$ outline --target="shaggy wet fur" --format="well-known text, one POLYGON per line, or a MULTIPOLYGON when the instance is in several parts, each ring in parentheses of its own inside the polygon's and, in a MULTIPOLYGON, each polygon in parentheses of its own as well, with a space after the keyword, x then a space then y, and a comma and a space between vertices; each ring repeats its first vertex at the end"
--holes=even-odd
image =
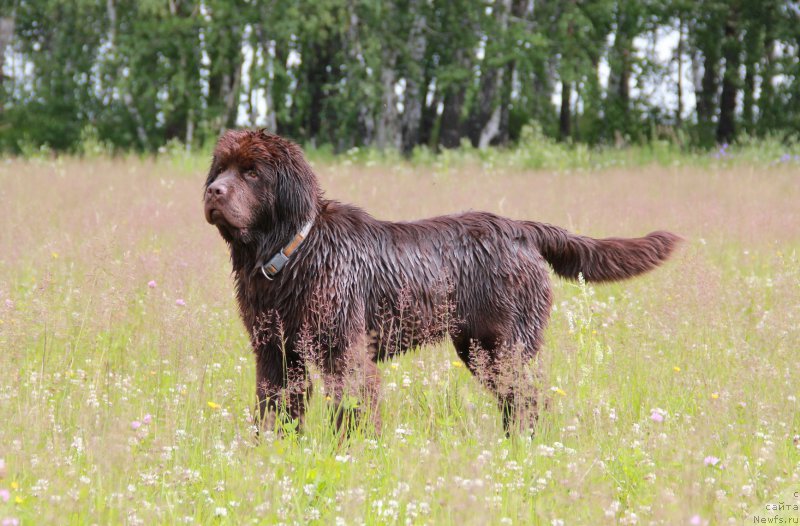
POLYGON ((498 397, 507 432, 514 421, 523 429, 533 426, 537 401, 530 382, 505 380, 539 351, 552 302, 548 263, 559 276, 575 280, 581 273, 588 282, 622 280, 651 270, 669 257, 679 238, 669 232, 655 232, 638 239, 590 239, 547 224, 512 220, 489 213, 471 212, 411 222, 381 222, 357 207, 323 198, 317 179, 297 145, 264 131, 228 131, 219 139, 206 185, 205 208, 207 221, 217 226, 230 249, 238 303, 256 355, 259 420, 270 422, 282 402, 290 416, 301 420, 310 391, 305 369, 311 360, 321 368, 334 407, 338 407, 350 384, 355 384, 358 394, 370 403, 377 426, 379 379, 376 362, 399 352, 450 336, 462 362, 498 397), (314 222, 309 234, 274 281, 266 280, 259 268, 287 244, 308 220, 314 222))

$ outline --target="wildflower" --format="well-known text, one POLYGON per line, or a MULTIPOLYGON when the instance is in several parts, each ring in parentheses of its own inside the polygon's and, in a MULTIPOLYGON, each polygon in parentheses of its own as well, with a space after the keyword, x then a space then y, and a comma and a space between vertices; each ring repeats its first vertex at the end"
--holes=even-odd
POLYGON ((54 251, 52 252, 51 253, 51 257, 55 260, 59 258, 59 256, 58 252, 54 251))
POLYGON ((74 448, 79 455, 83 453, 84 451, 84 446, 82 437, 75 436, 71 444, 71 448, 74 448))
POLYGON ((227 514, 227 509, 224 507, 216 507, 215 510, 215 516, 218 517, 226 517, 228 513, 227 514))
POLYGON ((554 386, 550 389, 554 392, 562 396, 566 396, 566 392, 562 389, 559 387, 554 386))
POLYGON ((142 423, 146 425, 150 424, 152 420, 152 416, 148 413, 149 414, 145 414, 142 420, 142 423))
POLYGON ((136 420, 135 420, 131 422, 131 428, 134 430, 136 430, 141 427, 142 423, 140 421, 136 420))
POLYGON ((186 306, 186 301, 185 303, 184 299, 178 298, 180 299, 177 299, 175 303, 176 303, 177 306, 186 306))
POLYGON ((0 526, 19 526, 20 523, 19 519, 15 518, 3 518, 1 523, 0 521, 0 526))
POLYGON ((707 466, 715 466, 719 463, 720 459, 718 457, 712 456, 706 456, 704 459, 704 465, 707 466))
POLYGON ((402 437, 405 435, 411 435, 412 433, 410 429, 402 427, 403 426, 398 426, 395 431, 395 432, 398 437, 402 437))
POLYGON ((620 502, 615 500, 611 504, 605 511, 605 515, 607 518, 611 518, 616 516, 619 511, 621 507, 621 503, 620 502))
POLYGON ((673 369, 676 372, 680 372, 681 370, 682 369, 678 366, 674 366, 673 369))
POLYGON ((11 488, 15 490, 19 488, 19 483, 16 481, 12 481, 11 486, 11 488))
POLYGON ((689 524, 692 526, 702 526, 703 522, 700 516, 696 514, 690 518, 689 524))
POLYGON ((463 367, 463 363, 460 361, 453 361, 452 363, 453 367, 454 367, 458 368, 463 367))
POLYGON ((6 489, 0 489, 0 500, 3 502, 7 502, 10 498, 10 491, 6 489))
POLYGON ((17 495, 14 500, 15 503, 17 504, 21 504, 25 501, 24 500, 21 496, 17 495))
POLYGON ((651 420, 655 422, 660 423, 664 421, 664 415, 660 412, 653 410, 655 411, 652 411, 650 416, 651 420))
POLYGON ((212 401, 208 401, 207 403, 208 407, 215 410, 221 408, 221 405, 216 403, 212 401))
POLYGON ((711 398, 715 400, 719 398, 719 396, 720 396, 718 392, 715 392, 711 393, 711 398))
POLYGON ((158 285, 157 284, 155 280, 150 280, 147 285, 148 285, 149 288, 154 288, 158 285))

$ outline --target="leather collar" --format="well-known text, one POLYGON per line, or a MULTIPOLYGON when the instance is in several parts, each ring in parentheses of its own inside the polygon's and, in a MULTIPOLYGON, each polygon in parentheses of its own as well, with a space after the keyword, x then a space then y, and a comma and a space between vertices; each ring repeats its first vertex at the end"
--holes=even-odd
POLYGON ((300 230, 289 243, 285 246, 266 263, 261 266, 260 269, 265 278, 272 281, 277 274, 281 271, 289 260, 290 256, 293 254, 306 238, 315 221, 310 220, 300 230))

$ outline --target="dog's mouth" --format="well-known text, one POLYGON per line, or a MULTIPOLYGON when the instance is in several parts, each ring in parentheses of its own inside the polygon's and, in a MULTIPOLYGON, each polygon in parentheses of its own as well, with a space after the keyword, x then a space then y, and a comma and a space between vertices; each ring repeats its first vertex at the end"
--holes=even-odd
POLYGON ((235 240, 245 243, 249 241, 249 229, 246 227, 241 227, 233 224, 222 210, 211 205, 206 207, 205 214, 208 223, 217 227, 224 238, 230 241, 235 240))
POLYGON ((208 223, 217 226, 223 226, 232 227, 231 223, 230 223, 221 209, 213 203, 208 203, 205 208, 205 213, 206 219, 208 223))
POLYGON ((209 223, 213 224, 217 224, 225 221, 224 217, 221 211, 215 208, 211 208, 207 213, 207 219, 209 223))

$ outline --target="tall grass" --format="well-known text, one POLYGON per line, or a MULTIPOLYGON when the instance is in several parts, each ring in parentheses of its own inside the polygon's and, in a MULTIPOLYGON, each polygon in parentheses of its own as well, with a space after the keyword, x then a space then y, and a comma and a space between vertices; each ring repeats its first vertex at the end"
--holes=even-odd
MULTIPOLYGON (((743 164, 764 165, 800 163, 800 144, 776 135, 758 138, 742 136, 732 145, 724 144, 710 151, 684 145, 678 136, 667 139, 656 139, 646 144, 606 145, 594 146, 560 142, 545 135, 537 125, 528 125, 523 128, 519 141, 510 147, 493 147, 482 150, 472 147, 470 141, 464 140, 459 148, 435 151, 425 146, 416 147, 407 157, 392 149, 381 150, 371 147, 356 147, 337 154, 330 145, 304 145, 308 158, 321 165, 370 166, 389 166, 401 164, 423 170, 443 171, 466 169, 477 166, 487 169, 523 171, 540 170, 564 172, 577 171, 594 171, 612 168, 632 168, 656 165, 665 167, 688 166, 703 168, 715 165, 738 166, 743 164)), ((192 152, 178 140, 172 140, 158 150, 156 157, 187 173, 199 173, 207 169, 214 143, 207 144, 192 152)), ((119 158, 136 159, 141 156, 133 152, 115 152, 112 147, 102 141, 90 127, 83 134, 78 154, 83 158, 94 159, 115 156, 119 158)), ((23 145, 21 158, 51 160, 55 154, 47 147, 34 148, 23 145)))
POLYGON ((356 203, 384 218, 407 219, 471 208, 557 223, 589 235, 639 235, 656 228, 671 228, 690 239, 681 253, 663 268, 635 281, 600 287, 557 281, 552 319, 539 365, 552 401, 534 437, 505 438, 495 402, 460 364, 450 344, 425 347, 382 365, 382 436, 357 433, 344 445, 329 424, 319 377, 303 434, 253 436, 254 372, 248 343, 233 301, 226 250, 216 231, 203 222, 200 199, 205 167, 202 157, 173 152, 158 159, 116 158, 7 160, 0 162, 0 192, 4 213, 0 242, 0 519, 28 524, 740 524, 800 484, 799 360, 800 169, 794 161, 764 163, 771 154, 732 149, 720 159, 706 156, 694 163, 624 164, 589 173, 594 161, 544 160, 471 151, 408 164, 360 158, 314 161, 328 195, 356 203))

